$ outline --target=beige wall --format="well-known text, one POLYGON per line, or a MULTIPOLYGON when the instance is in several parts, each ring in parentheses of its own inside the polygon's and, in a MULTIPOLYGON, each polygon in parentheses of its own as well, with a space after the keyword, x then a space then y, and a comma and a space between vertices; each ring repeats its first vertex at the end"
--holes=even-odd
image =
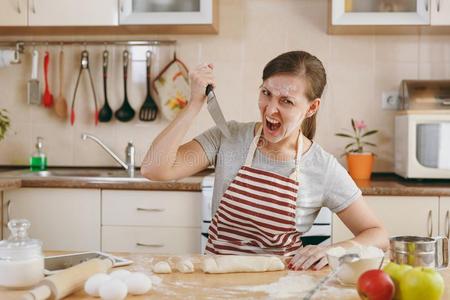
MULTIPOLYGON (((284 51, 295 49, 307 50, 319 57, 327 69, 329 82, 319 115, 318 131, 316 140, 328 151, 339 156, 347 141, 334 137, 335 132, 349 125, 350 118, 364 119, 369 126, 380 130, 380 135, 371 139, 379 145, 375 151, 378 155, 375 171, 393 171, 393 140, 394 112, 381 109, 381 91, 397 90, 401 79, 449 78, 450 74, 450 36, 331 36, 326 34, 327 20, 327 0, 220 0, 220 33, 216 35, 154 36, 121 36, 83 37, 78 38, 124 39, 177 39, 177 55, 191 68, 202 62, 214 62, 217 81, 217 94, 227 119, 249 121, 258 119, 257 96, 263 66, 270 59, 284 51)), ((137 118, 129 123, 112 122, 94 127, 92 116, 93 103, 88 93, 88 81, 82 81, 82 87, 77 98, 77 119, 74 127, 57 119, 53 111, 41 107, 31 106, 26 103, 26 83, 30 73, 30 49, 28 49, 23 64, 0 69, 0 106, 9 110, 12 121, 12 129, 0 145, 0 165, 25 165, 32 150, 36 136, 43 136, 50 165, 97 166, 116 166, 115 162, 91 141, 81 141, 80 136, 83 131, 97 135, 116 152, 123 154, 127 140, 133 140, 137 147, 137 163, 141 161, 146 149, 154 138, 169 122, 160 117, 153 123, 141 123, 137 118)), ((120 107, 123 96, 120 60, 122 47, 110 48, 115 61, 110 69, 109 98, 113 109, 120 107)), ((65 95, 70 103, 78 70, 81 47, 65 47, 65 95)), ((132 105, 137 111, 145 98, 145 86, 141 76, 137 76, 144 66, 144 61, 133 61, 129 89, 129 97, 132 105)), ((101 80, 101 53, 104 47, 87 47, 91 52, 91 64, 100 104, 104 103, 101 80)), ((205 108, 194 122, 187 139, 214 125, 205 108)), ((169 47, 154 49, 157 54, 153 68, 153 75, 168 61, 173 49, 169 47)), ((55 63, 51 68, 51 90, 57 94, 57 67, 55 63)), ((34 37, 3 37, 2 40, 31 39, 34 37)), ((54 55, 59 51, 59 47, 49 48, 54 55)), ((51 39, 71 39, 76 37, 51 37, 51 39)), ((45 51, 45 47, 39 47, 41 54, 45 51)))

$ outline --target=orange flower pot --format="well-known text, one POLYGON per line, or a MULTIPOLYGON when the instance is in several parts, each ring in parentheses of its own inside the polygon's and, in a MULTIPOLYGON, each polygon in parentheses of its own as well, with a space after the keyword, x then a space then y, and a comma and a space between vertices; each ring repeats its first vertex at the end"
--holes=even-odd
POLYGON ((347 159, 348 169, 350 176, 354 179, 370 179, 372 171, 374 161, 374 157, 373 153, 347 153, 346 157, 347 159))

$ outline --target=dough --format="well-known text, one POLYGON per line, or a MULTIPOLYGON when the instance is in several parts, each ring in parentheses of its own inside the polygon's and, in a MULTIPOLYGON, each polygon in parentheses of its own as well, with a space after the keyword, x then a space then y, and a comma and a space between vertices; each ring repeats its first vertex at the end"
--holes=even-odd
POLYGON ((168 262, 164 261, 161 261, 157 263, 153 266, 153 272, 158 273, 164 274, 171 273, 172 271, 170 266, 168 262))
POLYGON ((203 259, 203 271, 206 273, 222 273, 245 272, 260 272, 273 271, 284 270, 285 266, 281 259, 275 256, 248 256, 226 255, 221 256, 208 256, 203 259))
POLYGON ((184 273, 190 273, 194 272, 194 267, 192 261, 189 259, 181 259, 177 262, 176 267, 176 268, 179 272, 184 273))

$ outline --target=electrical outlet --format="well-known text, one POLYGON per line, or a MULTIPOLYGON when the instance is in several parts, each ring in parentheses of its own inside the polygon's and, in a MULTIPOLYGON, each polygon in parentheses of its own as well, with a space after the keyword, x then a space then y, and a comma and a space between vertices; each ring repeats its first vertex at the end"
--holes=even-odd
POLYGON ((383 92, 382 95, 382 109, 387 110, 398 110, 400 105, 399 97, 399 93, 396 91, 389 91, 387 92, 383 92))

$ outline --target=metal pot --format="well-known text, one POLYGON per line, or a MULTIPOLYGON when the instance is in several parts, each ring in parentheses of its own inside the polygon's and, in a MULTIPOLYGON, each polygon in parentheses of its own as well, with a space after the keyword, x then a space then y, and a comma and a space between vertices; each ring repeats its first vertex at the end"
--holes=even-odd
POLYGON ((407 264, 413 266, 419 266, 435 268, 446 268, 448 265, 448 239, 445 237, 433 237, 405 236, 396 236, 390 238, 390 260, 399 264, 407 264))

